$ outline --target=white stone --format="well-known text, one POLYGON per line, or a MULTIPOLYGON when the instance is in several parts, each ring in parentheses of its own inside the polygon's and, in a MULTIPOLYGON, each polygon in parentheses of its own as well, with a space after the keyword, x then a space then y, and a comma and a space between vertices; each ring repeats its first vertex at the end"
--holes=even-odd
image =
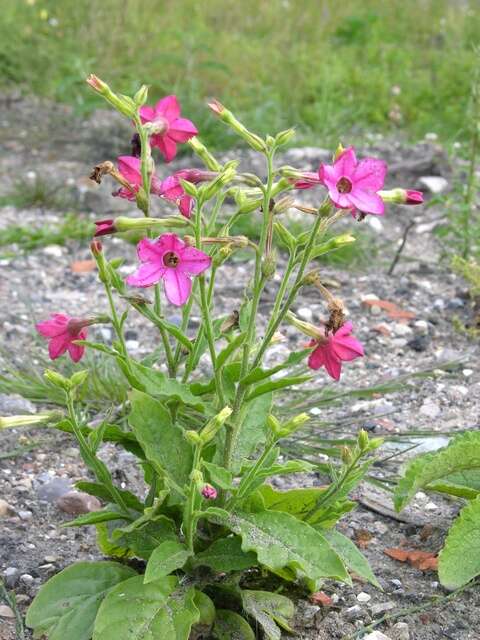
POLYGON ((381 632, 377 630, 376 630, 364 637, 364 640, 391 640, 391 638, 390 638, 381 632))
POLYGON ((419 184, 433 194, 436 195, 440 194, 446 191, 448 187, 448 181, 444 178, 440 176, 424 176, 419 179, 419 184))
POLYGON ((429 502, 425 505, 424 509, 428 511, 434 511, 438 509, 438 507, 435 503, 431 502, 429 502))
POLYGON ((423 500, 427 499, 427 495, 423 492, 420 491, 415 494, 415 498, 418 500, 423 500))
POLYGON ((420 408, 420 413, 425 416, 432 419, 436 418, 440 415, 441 411, 440 407, 436 403, 427 398, 420 408))
POLYGON ((48 245, 43 249, 43 253, 52 257, 58 258, 62 257, 63 253, 62 249, 60 246, 56 245, 48 245))
POLYGON ((418 333, 422 335, 426 335, 428 334, 429 326, 427 321, 421 320, 419 320, 414 323, 414 326, 418 333))
POLYGON ((382 232, 384 227, 383 222, 377 216, 373 215, 369 216, 367 216, 367 221, 369 225, 372 229, 378 233, 382 232))
POLYGON ((392 329, 395 335, 403 337, 405 336, 409 336, 413 334, 413 329, 412 331, 411 327, 406 324, 398 323, 394 323, 392 327, 392 329))
POLYGON ((425 140, 433 142, 438 140, 438 134, 434 132, 427 132, 424 137, 425 139, 425 140))
POLYGON ((360 592, 357 596, 357 601, 362 604, 369 602, 371 600, 371 596, 368 593, 364 592, 360 592))
POLYGON ((311 322, 313 318, 313 314, 311 309, 307 307, 303 307, 297 310, 297 315, 307 322, 311 322))
POLYGON ((392 640, 410 640, 410 633, 408 624, 404 622, 399 622, 391 627, 390 632, 392 640))
POLYGON ((313 415, 320 415, 322 413, 321 409, 317 407, 314 407, 310 409, 310 413, 313 415))
POLYGON ((463 376, 467 378, 471 376, 474 372, 472 369, 463 369, 462 372, 463 376))

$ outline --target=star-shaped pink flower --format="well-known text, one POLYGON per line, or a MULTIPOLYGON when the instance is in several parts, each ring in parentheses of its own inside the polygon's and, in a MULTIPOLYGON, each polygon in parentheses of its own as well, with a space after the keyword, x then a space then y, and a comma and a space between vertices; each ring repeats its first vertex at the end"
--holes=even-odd
POLYGON ((177 150, 177 143, 184 143, 197 134, 198 130, 190 120, 180 117, 180 107, 176 95, 170 95, 160 100, 154 107, 144 106, 140 108, 140 116, 143 123, 149 122, 158 125, 160 131, 151 136, 150 143, 152 147, 156 147, 160 150, 164 157, 166 162, 170 162, 176 156, 177 150))
POLYGON ((313 340, 309 346, 317 346, 310 355, 308 361, 308 366, 312 369, 316 370, 324 366, 330 376, 338 381, 341 373, 342 361, 349 361, 364 355, 363 345, 351 334, 353 328, 351 322, 346 322, 337 331, 326 336, 324 341, 313 340))
POLYGON ((80 345, 72 344, 76 340, 87 340, 87 329, 85 325, 82 325, 82 321, 64 314, 54 314, 47 320, 36 324, 36 329, 40 335, 50 340, 49 345, 49 357, 53 360, 68 352, 73 362, 77 362, 84 356, 85 347, 80 345))
MULTIPOLYGON (((123 186, 117 191, 112 194, 115 196, 120 197, 131 201, 135 201, 136 195, 143 183, 141 172, 141 159, 131 156, 120 156, 117 160, 119 173, 133 186, 133 192, 128 188, 123 186)), ((151 193, 159 196, 161 182, 154 174, 151 181, 151 193)))
POLYGON ((126 280, 129 285, 142 288, 151 286, 163 279, 167 298, 173 305, 182 306, 188 299, 192 288, 191 276, 199 275, 211 265, 211 258, 203 252, 184 243, 174 233, 166 233, 154 240, 145 238, 140 241, 137 246, 138 257, 142 263, 135 273, 131 274, 126 280))
POLYGON ((319 179, 328 190, 330 198, 337 208, 358 210, 363 213, 383 215, 384 211, 384 202, 377 192, 383 188, 388 167, 384 161, 369 157, 357 162, 355 150, 351 147, 343 151, 332 165, 321 164, 319 170, 319 179))

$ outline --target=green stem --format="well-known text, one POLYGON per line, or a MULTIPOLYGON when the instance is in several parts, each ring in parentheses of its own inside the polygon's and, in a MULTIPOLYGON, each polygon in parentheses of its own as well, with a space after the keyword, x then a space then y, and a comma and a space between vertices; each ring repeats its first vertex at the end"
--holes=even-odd
POLYGON ((234 498, 229 502, 229 509, 239 500, 248 494, 252 482, 255 478, 257 473, 262 467, 266 459, 274 447, 276 443, 274 440, 268 443, 263 453, 242 479, 238 488, 238 490, 234 498))
POLYGON ((112 293, 108 282, 103 282, 109 304, 111 315, 111 321, 118 339, 120 343, 122 352, 128 366, 129 358, 121 325, 116 309, 114 302, 112 293))
MULTIPOLYGON (((185 533, 185 537, 188 548, 193 552, 194 550, 194 546, 195 526, 197 521, 194 517, 195 509, 195 504, 197 501, 197 485, 194 478, 192 476, 190 483, 190 490, 185 509, 183 523, 183 528, 185 533)), ((192 468, 192 474, 198 470, 200 465, 202 448, 201 444, 195 445, 194 458, 192 468)))

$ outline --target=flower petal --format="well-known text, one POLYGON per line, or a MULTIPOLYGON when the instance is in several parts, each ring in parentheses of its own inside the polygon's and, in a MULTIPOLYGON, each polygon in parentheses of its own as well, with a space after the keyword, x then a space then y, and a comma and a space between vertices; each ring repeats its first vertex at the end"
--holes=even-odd
POLYGON ((177 118, 171 123, 168 131, 168 135, 175 141, 180 143, 184 143, 194 136, 198 134, 198 131, 194 124, 189 120, 184 118, 177 118))
POLYGON ((352 323, 349 321, 347 321, 335 332, 334 336, 337 337, 346 336, 352 333, 353 327, 352 323))
POLYGON ((54 337, 66 331, 66 327, 70 317, 64 314, 53 314, 48 320, 37 323, 35 326, 39 334, 45 337, 54 337))
POLYGON ((192 285, 190 278, 183 272, 178 269, 171 268, 166 270, 164 277, 166 298, 170 301, 169 302, 177 306, 181 306, 187 301, 191 291, 192 285))
POLYGON ((155 114, 165 117, 170 123, 175 119, 179 118, 180 114, 180 106, 177 99, 176 95, 171 95, 165 97, 156 103, 155 108, 155 114))
POLYGON ((162 257, 164 250, 159 241, 159 239, 155 240, 151 240, 148 238, 142 238, 137 245, 137 253, 138 257, 141 262, 158 262, 159 266, 163 266, 162 257))
POLYGON ((329 342, 325 349, 325 367, 329 375, 334 379, 338 381, 340 377, 341 371, 341 361, 335 356, 329 342))
POLYGON ((212 258, 200 250, 190 246, 185 246, 180 253, 180 260, 179 269, 182 271, 191 275, 198 275, 210 267, 212 258))
POLYGON ((349 147, 343 151, 334 163, 335 174, 339 177, 345 176, 349 177, 353 176, 357 162, 356 155, 353 147, 349 147))
POLYGON ((357 339, 352 336, 341 336, 337 338, 337 334, 335 334, 332 341, 332 350, 337 358, 344 361, 350 361, 358 357, 364 356, 364 351, 363 346, 357 339))
POLYGON ((370 192, 359 189, 358 190, 354 188, 347 196, 350 201, 359 211, 376 215, 383 215, 385 207, 382 198, 374 192, 370 192))
POLYGON ((369 157, 362 160, 357 166, 354 172, 353 177, 354 188, 360 187, 363 190, 377 191, 383 188, 388 167, 387 168, 387 163, 381 160, 369 157))
POLYGON ((68 347, 68 352, 73 362, 77 363, 76 362, 80 361, 83 356, 85 351, 85 347, 82 345, 78 345, 71 343, 69 343, 67 349, 68 347))
POLYGON ((71 340, 71 336, 66 332, 56 336, 50 340, 48 349, 49 353, 49 357, 53 360, 59 357, 65 353, 71 340))
POLYGON ((333 166, 324 164, 322 163, 319 168, 319 178, 320 182, 330 189, 336 189, 336 185, 340 177, 333 166))
POLYGON ((185 247, 185 245, 176 234, 172 233, 163 233, 157 240, 161 249, 162 254, 169 251, 172 251, 178 254, 181 261, 181 254, 185 247))
POLYGON ((184 195, 184 190, 177 177, 175 176, 170 176, 161 182, 160 192, 162 196, 170 200, 176 200, 184 195))
POLYGON ((309 368, 316 370, 320 369, 325 363, 325 357, 324 348, 322 345, 318 345, 316 349, 313 350, 308 359, 308 364, 309 368))
POLYGON ((155 120, 155 114, 156 116, 155 110, 152 106, 145 105, 139 108, 140 116, 142 123, 149 122, 151 122, 155 120))
POLYGON ((163 278, 167 268, 157 262, 145 262, 134 273, 127 277, 126 281, 128 285, 143 288, 151 286, 159 282, 163 278))
POLYGON ((118 164, 118 168, 121 174, 132 184, 139 187, 142 183, 141 172, 141 163, 140 159, 133 156, 120 156, 117 160, 118 164))
POLYGON ((166 135, 155 134, 151 136, 150 142, 152 147, 157 147, 163 155, 166 162, 170 162, 176 156, 177 146, 175 141, 170 138, 166 135))
POLYGON ((179 209, 181 214, 186 218, 190 218, 193 208, 194 204, 194 200, 190 195, 185 195, 179 199, 178 204, 179 209))

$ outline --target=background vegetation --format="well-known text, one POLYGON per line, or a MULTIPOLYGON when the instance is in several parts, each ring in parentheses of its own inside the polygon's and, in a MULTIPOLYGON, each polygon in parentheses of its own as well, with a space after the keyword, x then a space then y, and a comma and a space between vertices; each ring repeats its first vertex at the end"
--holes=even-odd
MULTIPOLYGON (((205 137, 213 142, 213 119, 206 113, 201 98, 216 95, 259 132, 274 131, 298 122, 304 143, 321 138, 323 144, 338 136, 338 131, 347 132, 400 130, 411 140, 435 131, 444 141, 465 137, 464 121, 475 60, 474 45, 480 31, 480 8, 478 0, 225 0, 32 0, 3 0, 0 21, 0 87, 18 87, 73 104, 83 112, 99 106, 98 98, 84 89, 83 78, 92 71, 126 93, 134 91, 140 80, 150 84, 155 97, 175 92, 180 96, 186 114, 196 122, 205 137)), ((226 147, 231 141, 226 130, 220 140, 215 126, 215 145, 226 147)))

